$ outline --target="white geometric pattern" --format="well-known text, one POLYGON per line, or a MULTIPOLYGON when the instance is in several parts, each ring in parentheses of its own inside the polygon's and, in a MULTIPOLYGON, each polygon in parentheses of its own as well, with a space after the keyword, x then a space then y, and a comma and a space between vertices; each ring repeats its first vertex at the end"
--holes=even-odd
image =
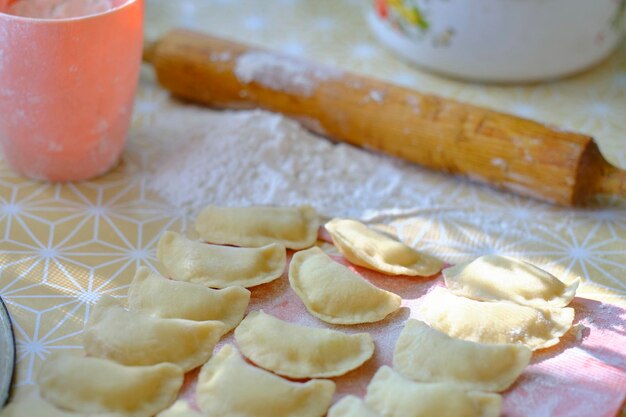
POLYGON ((7 304, 15 322, 20 370, 18 385, 32 383, 33 370, 37 363, 55 349, 81 348, 80 337, 84 323, 89 317, 90 306, 104 293, 124 297, 129 281, 138 265, 156 265, 154 249, 161 230, 184 228, 184 219, 168 206, 148 198, 137 181, 112 173, 110 182, 58 185, 36 184, 24 181, 3 170, 2 183, 12 190, 2 195, 0 207, 4 229, 1 242, 3 262, 0 266, 0 294, 7 304))
MULTIPOLYGON (((141 173, 134 171, 151 152, 128 152, 122 165, 98 181, 71 185, 52 185, 26 181, 16 176, 0 160, 0 293, 13 316, 18 344, 18 389, 30 385, 40 361, 56 350, 81 348, 80 336, 91 306, 103 293, 123 298, 137 265, 144 264, 156 268, 155 245, 163 229, 188 230, 186 214, 167 205, 144 189, 141 173)), ((178 0, 147 0, 147 35, 153 38, 174 26, 184 24, 243 41, 251 39, 268 47, 290 52, 427 91, 509 111, 596 135, 608 159, 625 167, 626 97, 626 48, 591 72, 560 82, 524 87, 470 85, 421 72, 396 59, 375 43, 362 20, 362 1, 313 2, 308 0, 178 0)), ((583 295, 626 305, 626 204, 620 199, 604 200, 593 210, 568 210, 504 194, 465 182, 425 172, 424 203, 412 210, 368 213, 373 224, 398 234, 404 241, 439 255, 452 264, 486 253, 512 254, 544 266, 568 281, 581 276, 583 295)), ((136 106, 134 126, 148 124, 174 104, 168 100, 166 92, 154 87, 150 69, 144 69, 136 106)))

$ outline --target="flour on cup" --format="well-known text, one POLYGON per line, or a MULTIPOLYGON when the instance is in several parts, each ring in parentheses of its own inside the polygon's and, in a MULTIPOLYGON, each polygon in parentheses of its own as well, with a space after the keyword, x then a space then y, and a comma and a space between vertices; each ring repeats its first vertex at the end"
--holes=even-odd
POLYGON ((18 0, 8 8, 7 13, 17 16, 46 19, 59 19, 86 16, 105 12, 117 6, 115 0, 18 0))

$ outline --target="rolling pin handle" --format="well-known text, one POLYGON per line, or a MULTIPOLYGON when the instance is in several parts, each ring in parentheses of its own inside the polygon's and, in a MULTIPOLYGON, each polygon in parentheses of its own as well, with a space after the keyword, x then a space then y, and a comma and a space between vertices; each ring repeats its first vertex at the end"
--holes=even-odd
POLYGON ((147 39, 144 43, 142 58, 143 62, 149 63, 153 63, 156 55, 156 51, 158 46, 158 41, 148 40, 147 39))
POLYGON ((601 173, 593 188, 594 193, 600 195, 617 195, 626 198, 626 170, 623 170, 609 164, 605 160, 603 165, 600 169, 601 173))

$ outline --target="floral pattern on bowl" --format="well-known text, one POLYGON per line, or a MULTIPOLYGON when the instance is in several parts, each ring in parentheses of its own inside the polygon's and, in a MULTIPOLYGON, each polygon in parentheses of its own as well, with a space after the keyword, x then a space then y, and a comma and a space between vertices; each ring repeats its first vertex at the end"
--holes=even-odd
POLYGON ((457 31, 452 27, 447 27, 442 30, 433 30, 427 7, 420 5, 419 1, 415 0, 375 0, 375 9, 377 14, 381 19, 385 19, 396 29, 412 39, 420 41, 429 41, 435 47, 442 47, 449 46, 457 31))

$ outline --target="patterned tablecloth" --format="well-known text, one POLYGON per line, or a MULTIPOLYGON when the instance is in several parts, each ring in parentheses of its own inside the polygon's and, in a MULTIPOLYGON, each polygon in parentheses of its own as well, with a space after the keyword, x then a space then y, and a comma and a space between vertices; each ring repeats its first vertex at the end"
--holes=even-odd
MULTIPOLYGON (((0 160, 0 292, 13 318, 18 346, 17 391, 30 387, 39 362, 54 351, 81 348, 81 331, 93 303, 103 294, 124 297, 137 265, 155 266, 155 244, 163 229, 186 230, 189 219, 183 211, 168 205, 144 188, 140 177, 135 174, 142 150, 132 137, 174 105, 165 92, 155 86, 149 67, 143 71, 130 143, 121 166, 104 178, 81 184, 55 185, 31 182, 15 176, 0 160)), ((364 1, 356 0, 177 0, 147 0, 147 37, 154 38, 173 26, 185 26, 260 45, 384 79, 424 91, 488 106, 594 135, 608 160, 626 169, 626 46, 593 70, 562 81, 524 87, 469 84, 423 72, 401 62, 376 43, 363 20, 364 1)), ((382 212, 371 215, 372 224, 384 224, 408 243, 419 241, 420 246, 454 264, 487 253, 511 254, 539 264, 566 280, 582 277, 581 296, 626 305, 626 203, 616 199, 600 199, 596 208, 585 210, 564 209, 501 193, 438 174, 424 173, 424 189, 430 193, 423 206, 405 213, 382 212)), ((617 331, 626 332, 624 322, 615 324, 617 331)))

